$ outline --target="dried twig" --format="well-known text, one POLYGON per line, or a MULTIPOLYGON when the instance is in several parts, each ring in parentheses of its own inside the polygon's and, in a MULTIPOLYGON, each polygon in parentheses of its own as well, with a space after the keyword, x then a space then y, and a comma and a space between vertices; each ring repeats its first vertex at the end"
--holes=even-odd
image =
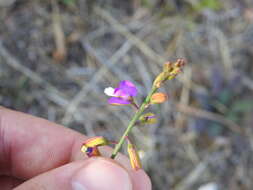
POLYGON ((227 38, 221 30, 217 28, 216 27, 213 31, 213 33, 216 37, 218 39, 220 51, 225 70, 228 76, 232 73, 233 63, 231 58, 230 49, 227 38))
POLYGON ((199 180, 199 179, 208 168, 208 162, 206 161, 202 161, 204 162, 200 162, 187 176, 180 184, 176 186, 175 190, 186 190, 190 188, 195 182, 199 180))
POLYGON ((162 64, 166 61, 164 58, 156 53, 139 38, 128 31, 126 27, 125 27, 112 17, 109 13, 102 9, 98 7, 95 7, 94 12, 95 10, 95 13, 104 19, 114 28, 128 39, 143 52, 146 56, 152 60, 152 61, 161 63, 162 64))
POLYGON ((51 2, 53 10, 52 17, 52 25, 54 37, 55 41, 56 49, 53 54, 54 57, 56 61, 61 61, 66 58, 65 57, 67 52, 65 36, 62 28, 61 21, 61 17, 58 5, 54 0, 51 1, 51 2))
POLYGON ((227 154, 226 153, 225 151, 220 154, 218 155, 220 156, 215 156, 215 152, 213 151, 214 152, 209 155, 208 155, 199 163, 193 169, 180 183, 176 185, 175 190, 185 190, 192 189, 192 185, 193 185, 200 180, 204 173, 208 172, 208 166, 220 160, 224 160, 225 159, 227 154))
MULTIPOLYGON (((109 13, 102 9, 98 7, 95 7, 94 10, 95 13, 104 19, 116 30, 121 34, 123 35, 129 40, 137 47, 139 48, 141 52, 145 54, 148 58, 156 63, 163 64, 166 62, 166 59, 157 53, 153 50, 142 40, 135 35, 128 31, 128 29, 121 24, 109 14, 109 13)), ((201 88, 203 89, 203 87, 193 82, 192 83, 192 87, 193 89, 198 88, 196 89, 201 88)), ((182 81, 182 80, 180 76, 176 79, 179 80, 181 83, 182 81)))
POLYGON ((146 65, 144 64, 142 59, 140 59, 142 58, 136 55, 134 55, 133 58, 135 65, 138 70, 139 74, 140 72, 140 76, 142 79, 142 81, 145 86, 146 89, 148 90, 152 84, 152 79, 146 65))
POLYGON ((67 105, 68 103, 68 101, 64 94, 62 93, 56 88, 41 77, 39 75, 28 68, 19 63, 19 61, 12 56, 4 46, 3 47, 1 40, 0 42, 0 56, 1 56, 5 59, 5 63, 7 64, 16 70, 20 71, 22 73, 27 77, 29 78, 34 82, 40 85, 45 88, 47 92, 46 94, 49 99, 55 103, 63 107, 67 105))
POLYGON ((222 124, 232 131, 240 134, 243 132, 240 126, 233 122, 234 121, 229 120, 222 116, 221 115, 210 112, 196 108, 181 104, 177 104, 176 106, 177 110, 181 112, 191 116, 203 118, 214 121, 218 122, 222 124))
MULTIPOLYGON (((0 57, 2 57, 5 61, 5 63, 14 69, 20 72, 35 83, 36 83, 46 90, 44 91, 45 97, 46 97, 51 101, 61 107, 64 108, 69 104, 69 101, 62 92, 61 92, 55 87, 49 83, 41 77, 39 75, 28 68, 22 65, 18 60, 14 58, 12 54, 9 53, 7 49, 3 46, 1 40, 0 43, 0 57)), ((84 120, 87 116, 81 112, 78 112, 73 115, 76 120, 84 120)), ((87 135, 95 133, 92 130, 89 126, 89 125, 84 127, 88 129, 86 129, 88 133, 87 135)))
MULTIPOLYGON (((191 68, 187 67, 185 70, 183 77, 183 86, 180 98, 180 104, 183 105, 188 106, 190 98, 190 91, 192 79, 191 81, 192 73, 192 72, 191 68)), ((196 152, 194 145, 191 143, 184 144, 184 145, 189 158, 195 163, 199 162, 199 158, 196 152)), ((178 129, 181 130, 186 122, 186 116, 183 114, 178 112, 175 124, 178 129)))
MULTIPOLYGON (((180 98, 180 104, 188 106, 190 97, 191 80, 192 73, 191 68, 186 68, 183 77, 183 85, 180 98)), ((180 113, 179 113, 176 121, 176 125, 178 128, 182 128, 184 123, 186 119, 185 116, 180 113)))

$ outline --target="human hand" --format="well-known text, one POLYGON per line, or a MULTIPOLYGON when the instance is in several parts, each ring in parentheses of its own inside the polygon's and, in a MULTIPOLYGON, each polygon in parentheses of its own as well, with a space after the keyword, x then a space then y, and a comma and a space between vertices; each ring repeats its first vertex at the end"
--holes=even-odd
POLYGON ((12 189, 21 190, 39 189, 48 190, 126 190, 151 190, 151 184, 150 180, 143 170, 133 171, 127 158, 119 154, 116 161, 108 158, 111 152, 111 148, 102 146, 101 151, 105 157, 98 157, 88 158, 79 150, 86 137, 79 133, 46 120, 3 108, 0 108, 0 186, 2 190, 12 189))

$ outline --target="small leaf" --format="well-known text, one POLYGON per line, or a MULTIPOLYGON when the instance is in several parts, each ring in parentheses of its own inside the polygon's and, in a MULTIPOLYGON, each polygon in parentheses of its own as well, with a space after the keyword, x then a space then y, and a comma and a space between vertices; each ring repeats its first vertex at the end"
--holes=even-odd
POLYGON ((220 94, 218 98, 221 103, 225 105, 227 105, 231 99, 233 95, 233 94, 230 90, 226 89, 224 89, 220 94))
POLYGON ((235 112, 249 112, 253 110, 253 101, 251 100, 239 100, 241 101, 236 101, 232 106, 231 110, 235 112))

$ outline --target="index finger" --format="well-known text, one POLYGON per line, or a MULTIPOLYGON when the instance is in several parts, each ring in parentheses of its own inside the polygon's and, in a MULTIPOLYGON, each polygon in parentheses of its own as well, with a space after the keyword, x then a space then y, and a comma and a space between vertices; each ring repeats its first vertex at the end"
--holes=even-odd
MULTIPOLYGON (((5 175, 10 175, 22 179, 27 179, 49 170, 60 166, 77 159, 85 159, 85 156, 81 153, 80 148, 82 143, 87 137, 79 133, 46 120, 22 113, 2 108, 0 108, 0 174, 5 175)), ((120 162, 127 167, 128 167, 127 159, 123 156, 119 156, 120 162)), ((102 150, 108 155, 111 149, 110 148, 107 147, 102 150)))

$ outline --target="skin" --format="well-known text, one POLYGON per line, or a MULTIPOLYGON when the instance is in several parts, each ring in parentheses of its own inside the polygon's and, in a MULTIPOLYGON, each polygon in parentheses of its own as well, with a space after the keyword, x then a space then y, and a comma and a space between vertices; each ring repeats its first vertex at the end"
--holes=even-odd
MULTIPOLYGON (((106 165, 106 172, 115 171, 111 168, 117 168, 126 172, 130 179, 131 187, 127 189, 140 190, 147 190, 151 189, 151 183, 149 178, 143 170, 133 171, 130 166, 129 161, 125 156, 119 154, 116 160, 112 160, 108 158, 112 151, 110 147, 102 147, 101 150, 103 157, 87 158, 80 150, 81 145, 87 137, 79 133, 43 119, 26 114, 1 107, 0 110, 0 185, 1 189, 6 190, 14 188, 18 190, 27 189, 45 189, 60 189, 64 190, 73 189, 71 182, 75 178, 80 178, 80 173, 90 176, 94 175, 91 166, 102 166, 106 165), (92 173, 84 173, 89 170, 92 173)), ((116 181, 120 183, 120 179, 116 181)))

